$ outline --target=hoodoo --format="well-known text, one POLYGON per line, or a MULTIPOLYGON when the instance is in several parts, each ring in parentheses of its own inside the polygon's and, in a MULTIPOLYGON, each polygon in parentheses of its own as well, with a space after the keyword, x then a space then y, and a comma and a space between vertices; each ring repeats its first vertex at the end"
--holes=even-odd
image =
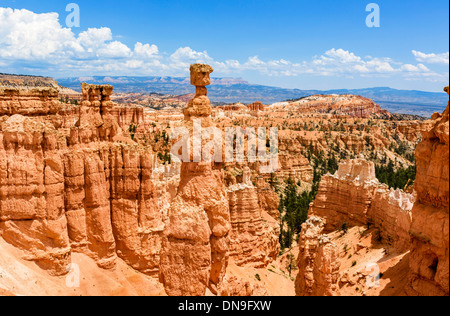
MULTIPOLYGON (((180 182, 177 195, 171 205, 168 216, 161 253, 160 280, 164 285, 168 295, 179 295, 200 296, 205 294, 207 287, 215 294, 225 274, 228 261, 228 246, 227 237, 231 228, 228 202, 222 170, 214 170, 211 162, 204 161, 196 162, 191 158, 188 162, 183 162, 181 168, 180 182)), ((184 125, 189 131, 193 130, 194 120, 198 120, 203 128, 207 128, 213 125, 211 118, 212 109, 207 94, 206 86, 210 84, 209 74, 214 71, 211 66, 200 64, 195 64, 190 67, 191 75, 191 82, 196 88, 196 96, 188 104, 184 111, 185 118, 184 125)))

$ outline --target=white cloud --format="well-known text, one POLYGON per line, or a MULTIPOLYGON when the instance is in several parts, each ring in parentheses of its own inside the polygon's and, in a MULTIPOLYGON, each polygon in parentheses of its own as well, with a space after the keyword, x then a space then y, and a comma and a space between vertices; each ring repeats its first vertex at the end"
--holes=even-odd
POLYGON ((91 52, 96 48, 103 46, 107 41, 111 41, 113 37, 110 29, 105 27, 100 28, 90 28, 86 31, 79 34, 77 41, 77 43, 85 48, 90 52, 91 52))
POLYGON ((341 63, 357 63, 361 62, 361 57, 356 56, 354 53, 340 49, 335 49, 333 48, 325 53, 325 56, 321 56, 322 60, 326 60, 330 61, 331 60, 338 61, 341 63))
POLYGON ((417 61, 425 63, 434 64, 450 65, 449 64, 449 52, 437 54, 433 53, 428 54, 418 51, 413 50, 412 52, 415 57, 417 61))
POLYGON ((189 47, 179 47, 170 57, 170 59, 173 63, 173 68, 179 68, 188 67, 192 63, 212 63, 214 60, 210 57, 206 51, 200 52, 196 51, 189 47))
POLYGON ((136 57, 140 57, 150 59, 155 57, 159 54, 159 50, 157 46, 155 45, 143 44, 139 42, 135 44, 134 52, 134 56, 136 57))
POLYGON ((105 44, 105 46, 98 49, 97 52, 97 57, 116 58, 121 58, 130 57, 131 55, 131 51, 127 46, 122 43, 118 41, 113 41, 113 42, 105 44))
POLYGON ((134 52, 126 45, 119 41, 113 41, 112 30, 106 27, 98 28, 91 28, 77 35, 69 28, 63 27, 59 22, 59 17, 57 13, 37 14, 27 10, 16 10, 0 7, 0 58, 12 63, 22 61, 44 63, 71 70, 86 71, 93 71, 95 66, 100 70, 115 70, 120 71, 127 68, 136 68, 138 63, 132 61, 131 58, 146 60, 158 57, 158 49, 156 45, 136 43, 134 52), (112 59, 117 65, 111 64, 112 59), (124 62, 117 61, 124 58, 124 62))
POLYGON ((9 8, 0 8, 0 57, 4 58, 25 59, 44 59, 61 50, 69 43, 75 40, 74 35, 69 28, 62 28, 58 21, 58 13, 36 14, 27 10, 13 10, 9 8))
POLYGON ((424 72, 428 72, 430 71, 426 66, 422 64, 418 64, 417 66, 410 64, 404 64, 406 65, 402 65, 401 69, 410 72, 420 72, 420 71, 424 72))
POLYGON ((128 60, 125 65, 127 68, 134 69, 140 68, 144 65, 143 61, 139 60, 128 60))

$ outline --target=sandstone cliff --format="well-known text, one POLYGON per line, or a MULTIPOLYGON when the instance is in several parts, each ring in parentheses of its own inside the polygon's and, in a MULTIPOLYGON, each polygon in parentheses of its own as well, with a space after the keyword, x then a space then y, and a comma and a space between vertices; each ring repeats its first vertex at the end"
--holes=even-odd
POLYGON ((242 183, 232 185, 227 188, 232 228, 230 235, 230 255, 238 265, 246 265, 256 267, 266 267, 271 261, 275 260, 279 252, 279 245, 278 241, 279 231, 279 224, 263 210, 259 206, 257 190, 253 185, 250 178, 251 170, 247 167, 244 171, 242 183))
POLYGON ((323 234, 324 224, 322 219, 312 216, 302 226, 302 231, 299 240, 299 250, 298 263, 299 273, 295 282, 296 294, 299 296, 333 296, 337 295, 338 286, 339 270, 338 252, 335 244, 331 242, 329 238, 323 234))
POLYGON ((341 164, 335 175, 325 175, 322 179, 316 199, 310 209, 310 215, 320 217, 325 220, 325 233, 329 233, 343 227, 360 226, 370 224, 379 229, 381 238, 396 246, 399 251, 409 250, 409 229, 411 225, 411 210, 415 200, 414 195, 398 190, 390 189, 376 179, 374 163, 359 159, 341 164))
MULTIPOLYGON (((449 107, 441 114, 434 114, 432 118, 433 122, 432 127, 428 130, 423 132, 423 140, 418 146, 416 151, 417 167, 417 176, 415 187, 418 197, 412 211, 413 215, 413 220, 410 232, 412 239, 412 243, 410 265, 411 295, 449 295, 449 107)), ((445 91, 448 93, 448 86, 445 91)))
MULTIPOLYGON (((356 159, 342 163, 335 175, 325 175, 322 179, 316 200, 311 204, 308 221, 303 225, 299 240, 298 274, 296 282, 296 295, 310 296, 346 295, 347 288, 353 288, 361 294, 371 290, 368 286, 366 270, 374 265, 379 269, 382 262, 391 262, 394 266, 409 251, 411 244, 409 233, 412 221, 411 211, 416 196, 399 190, 391 190, 376 179, 374 164, 362 159, 356 159), (394 257, 388 257, 391 252, 394 257)), ((392 266, 384 269, 389 270, 392 266)))
POLYGON ((28 260, 33 260, 53 274, 65 274, 73 251, 85 253, 95 259, 100 267, 107 268, 114 267, 117 254, 133 267, 149 274, 157 272, 159 265, 158 247, 162 228, 154 188, 151 182, 152 167, 151 150, 131 141, 128 135, 123 136, 116 117, 110 114, 115 105, 108 99, 112 93, 112 86, 101 86, 83 85, 83 99, 82 105, 67 109, 57 100, 57 92, 50 88, 37 88, 31 91, 9 88, 2 91, 0 101, 1 117, 0 140, 0 233, 6 241, 26 251, 28 260))

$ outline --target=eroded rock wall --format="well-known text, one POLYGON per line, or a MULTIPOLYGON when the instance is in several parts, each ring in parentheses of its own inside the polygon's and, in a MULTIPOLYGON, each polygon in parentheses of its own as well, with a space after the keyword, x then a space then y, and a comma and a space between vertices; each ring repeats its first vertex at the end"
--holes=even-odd
POLYGON ((302 226, 302 231, 299 238, 299 254, 297 263, 299 271, 295 284, 296 296, 336 296, 338 291, 339 269, 338 250, 335 244, 333 244, 327 236, 323 234, 324 228, 324 223, 322 219, 317 217, 311 216, 302 226))
MULTIPOLYGON (((417 170, 417 175, 415 186, 417 193, 417 200, 412 211, 413 220, 410 232, 412 239, 410 266, 410 276, 411 282, 410 295, 449 295, 449 107, 441 114, 436 114, 432 116, 433 123, 430 129, 423 131, 423 140, 416 148, 417 170)), ((448 86, 445 91, 448 93, 448 86)))
POLYGON ((40 123, 20 115, 16 115, 0 118, 0 151, 0 235, 8 242, 18 247, 28 251, 27 260, 37 260, 39 265, 53 274, 63 274, 70 259, 70 245, 67 233, 67 221, 65 216, 64 197, 64 169, 62 155, 57 149, 57 139, 56 132, 51 126, 40 123))
POLYGON ((406 193, 401 190, 394 190, 379 182, 375 175, 375 167, 373 163, 362 159, 356 159, 340 164, 339 169, 335 175, 325 175, 321 181, 318 194, 310 209, 310 215, 322 218, 325 222, 324 232, 329 233, 346 227, 372 225, 379 230, 381 238, 401 252, 408 251, 410 247, 409 231, 412 221, 411 210, 415 200, 414 194, 406 193))
POLYGON ((245 168, 243 176, 243 182, 238 184, 236 183, 227 188, 228 197, 230 208, 230 213, 232 228, 230 235, 230 255, 237 264, 261 268, 267 267, 268 264, 276 258, 279 252, 279 224, 271 217, 260 208, 256 188, 252 183, 250 178, 251 172, 249 168, 245 168))
POLYGON ((15 90, 2 91, 0 101, 0 154, 0 232, 6 241, 26 251, 28 260, 33 260, 53 274, 64 274, 69 263, 72 251, 82 252, 94 258, 100 267, 113 268, 118 255, 136 269, 151 274, 157 273, 159 263, 159 253, 162 225, 152 181, 152 154, 151 150, 132 141, 129 136, 123 134, 116 117, 111 114, 115 106, 108 98, 112 93, 112 86, 96 86, 83 84, 83 101, 79 107, 64 108, 56 99, 58 93, 51 93, 53 88, 42 88, 29 91, 15 90))

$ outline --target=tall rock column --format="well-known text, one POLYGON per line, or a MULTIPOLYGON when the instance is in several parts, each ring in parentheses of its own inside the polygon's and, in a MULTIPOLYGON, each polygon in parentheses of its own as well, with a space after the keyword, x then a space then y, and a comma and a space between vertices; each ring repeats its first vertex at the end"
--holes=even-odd
MULTIPOLYGON (((423 140, 417 147, 416 151, 417 167, 417 175, 415 185, 417 193, 417 201, 412 210, 412 225, 410 231, 412 239, 412 245, 410 263, 411 295, 449 295, 449 107, 441 114, 434 114, 432 118, 435 122, 430 130, 422 132, 423 140)), ((448 86, 445 91, 448 93, 448 86)))
POLYGON ((96 260, 98 265, 103 268, 111 268, 115 266, 116 254, 116 247, 111 224, 110 189, 105 171, 106 167, 99 154, 102 145, 108 148, 109 144, 100 142, 99 128, 104 126, 101 113, 104 91, 112 91, 112 86, 82 84, 83 100, 80 109, 80 115, 76 126, 70 129, 69 150, 64 157, 65 201, 65 209, 71 246, 73 250, 87 254, 96 260))
POLYGON ((279 223, 271 218, 268 214, 263 214, 263 210, 259 207, 257 190, 251 180, 251 172, 248 166, 243 169, 243 179, 242 183, 235 183, 227 188, 230 209, 230 213, 232 229, 230 233, 230 255, 238 266, 250 266, 258 268, 264 268, 268 266, 271 261, 275 260, 279 252, 279 223))
POLYGON ((336 245, 329 239, 327 235, 323 235, 324 228, 325 224, 321 218, 311 216, 302 226, 302 230, 299 240, 299 248, 298 265, 299 271, 295 283, 296 296, 337 296, 340 264, 338 260, 338 250, 336 245))
MULTIPOLYGON (((200 158, 200 162, 193 162, 193 156, 191 153, 190 162, 184 161, 181 168, 180 183, 177 195, 173 201, 168 214, 169 218, 165 228, 161 254, 160 273, 160 279, 163 284, 168 295, 175 296, 200 296, 205 295, 208 286, 214 294, 223 280, 228 262, 228 234, 231 228, 228 202, 225 187, 222 170, 213 170, 212 163, 200 158)), ((211 66, 200 64, 191 65, 191 82, 196 88, 196 96, 189 103, 184 112, 185 117, 184 126, 193 134, 194 120, 204 128, 213 126, 211 115, 212 111, 205 87, 211 83, 209 76, 213 71, 211 66)))

